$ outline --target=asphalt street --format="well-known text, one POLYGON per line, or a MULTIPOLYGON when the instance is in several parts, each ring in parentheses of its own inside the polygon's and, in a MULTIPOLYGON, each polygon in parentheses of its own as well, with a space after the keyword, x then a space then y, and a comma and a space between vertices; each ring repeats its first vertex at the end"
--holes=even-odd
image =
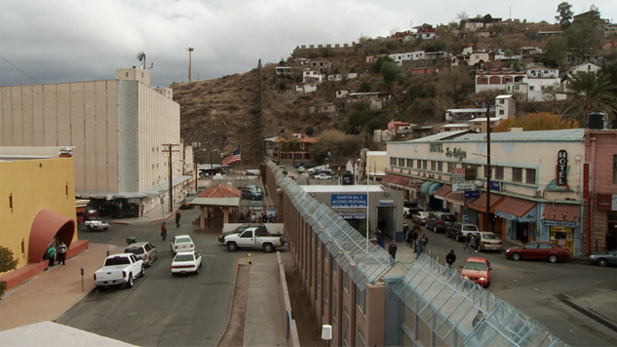
POLYGON ((160 223, 147 222, 130 225, 114 225, 106 232, 90 232, 80 230, 80 239, 88 239, 93 242, 109 244, 110 253, 123 252, 127 236, 134 236, 139 241, 149 241, 157 247, 158 259, 151 268, 146 268, 146 277, 136 279, 134 288, 111 287, 103 291, 95 290, 58 320, 60 323, 137 345, 192 346, 210 346, 215 344, 225 329, 230 306, 236 259, 247 256, 243 252, 229 253, 217 240, 217 235, 191 232, 195 228, 188 223, 197 217, 198 210, 182 210, 181 228, 176 228, 173 222, 168 222, 168 239, 162 242, 160 235, 160 223), (169 243, 172 237, 180 234, 189 234, 193 239, 197 250, 203 254, 203 266, 199 275, 171 276, 170 267, 173 256, 169 243))

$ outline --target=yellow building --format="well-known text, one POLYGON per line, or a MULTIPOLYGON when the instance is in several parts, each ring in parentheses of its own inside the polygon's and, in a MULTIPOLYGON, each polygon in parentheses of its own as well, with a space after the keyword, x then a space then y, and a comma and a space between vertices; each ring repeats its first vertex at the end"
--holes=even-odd
POLYGON ((62 241, 69 247, 67 258, 87 248, 88 243, 77 241, 74 169, 73 157, 61 158, 52 158, 0 161, 0 219, 2 223, 0 230, 0 245, 9 248, 18 262, 18 269, 0 276, 0 281, 6 281, 8 289, 39 273, 46 268, 48 262, 42 260, 49 243, 54 243, 55 247, 62 241))

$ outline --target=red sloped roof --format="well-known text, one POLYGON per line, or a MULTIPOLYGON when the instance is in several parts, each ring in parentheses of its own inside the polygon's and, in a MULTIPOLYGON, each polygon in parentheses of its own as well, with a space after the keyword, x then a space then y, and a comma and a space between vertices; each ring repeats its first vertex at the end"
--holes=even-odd
POLYGON ((507 197, 504 202, 495 208, 495 211, 497 211, 519 217, 523 217, 532 209, 536 206, 535 202, 511 197, 507 197))
MULTIPOLYGON (((469 205, 469 207, 478 211, 486 213, 486 205, 487 195, 485 192, 481 192, 481 194, 479 198, 469 205)), ((490 201, 490 206, 491 212, 494 212, 494 210, 497 204, 501 203, 503 199, 503 196, 495 194, 491 194, 490 201)))
POLYGON ((218 198, 237 197, 241 197, 241 192, 237 189, 233 188, 229 189, 226 185, 220 184, 210 187, 203 191, 197 194, 197 197, 202 198, 218 198))
POLYGON ((561 204, 547 204, 545 207, 542 218, 544 220, 562 221, 575 222, 577 221, 580 207, 579 205, 561 204))

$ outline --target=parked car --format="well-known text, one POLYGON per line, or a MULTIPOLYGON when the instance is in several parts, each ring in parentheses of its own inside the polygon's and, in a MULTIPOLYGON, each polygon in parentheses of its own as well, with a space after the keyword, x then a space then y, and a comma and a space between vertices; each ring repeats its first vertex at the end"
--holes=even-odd
POLYGON ((593 264, 603 267, 609 266, 617 266, 617 250, 612 250, 605 253, 601 253, 591 254, 589 257, 589 261, 593 264))
POLYGON ((192 209, 195 207, 190 203, 192 202, 194 198, 184 198, 180 203, 179 209, 192 209))
POLYGON ((94 220, 95 220, 99 219, 100 215, 98 210, 93 208, 86 208, 85 212, 83 214, 83 221, 94 220))
POLYGON ((412 221, 421 225, 425 225, 428 217, 429 216, 429 212, 427 211, 417 211, 411 215, 412 221))
POLYGON ((475 234, 480 238, 474 238, 474 243, 476 250, 481 251, 497 251, 499 252, 503 250, 503 243, 501 239, 497 235, 492 232, 484 231, 480 231, 475 234))
POLYGON ((103 290, 108 286, 125 284, 127 288, 132 288, 134 279, 145 276, 144 263, 142 259, 137 259, 135 255, 131 253, 123 253, 119 254, 111 255, 105 259, 103 267, 96 271, 93 276, 95 284, 99 289, 103 290))
POLYGON ((260 248, 267 252, 273 252, 276 248, 284 245, 285 241, 283 237, 279 235, 263 235, 258 234, 256 228, 248 228, 241 233, 230 234, 224 237, 224 243, 229 251, 233 252, 240 248, 260 248))
POLYGON ((256 191, 249 189, 242 189, 241 192, 241 197, 242 199, 257 200, 261 200, 263 199, 263 195, 260 193, 256 191))
POLYGON ((465 240, 467 234, 472 233, 473 236, 480 231, 477 226, 473 224, 467 223, 455 222, 457 223, 453 223, 447 227, 445 232, 445 236, 453 238, 457 241, 465 240))
POLYGON ((85 221, 84 224, 88 230, 89 231, 93 231, 98 230, 96 231, 104 230, 108 230, 109 226, 109 223, 101 220, 99 219, 92 219, 85 221))
POLYGON ((148 242, 140 242, 132 244, 127 246, 124 252, 127 253, 131 253, 135 255, 139 259, 144 261, 145 266, 151 267, 154 261, 158 259, 158 254, 155 246, 148 242))
POLYGON ((444 232, 452 223, 456 222, 456 217, 454 214, 442 212, 430 212, 428 218, 427 216, 426 228, 435 232, 444 232))
POLYGON ((301 166, 305 166, 305 163, 303 162, 295 162, 293 165, 293 167, 297 169, 298 168, 301 166))
POLYGON ((516 247, 508 249, 505 253, 505 257, 516 261, 521 259, 538 260, 547 260, 553 263, 560 261, 567 260, 570 256, 568 248, 563 248, 553 243, 545 241, 536 241, 527 244, 521 247, 516 247))
POLYGON ((244 224, 239 226, 235 229, 231 231, 226 232, 222 232, 218 237, 218 241, 222 243, 224 243, 225 236, 233 234, 237 234, 240 233, 249 228, 256 228, 257 230, 257 234, 258 236, 265 235, 269 234, 266 226, 262 224, 244 224))
POLYGON ((461 269, 461 279, 466 278, 471 281, 475 282, 481 285, 486 288, 490 286, 490 270, 492 269, 489 262, 486 258, 476 257, 468 257, 461 269))
POLYGON ((171 271, 172 275, 191 273, 199 274, 200 270, 202 266, 202 255, 193 251, 188 252, 178 252, 174 257, 171 264, 171 271))
POLYGON ((195 246, 190 236, 188 235, 178 235, 173 237, 172 241, 170 243, 170 247, 173 253, 177 253, 183 251, 191 251, 195 250, 195 246))
POLYGON ((297 172, 300 174, 306 172, 306 168, 305 170, 304 166, 300 166, 297 168, 297 172))
POLYGON ((331 176, 324 174, 317 174, 319 175, 315 175, 313 178, 317 180, 327 180, 331 179, 331 176))

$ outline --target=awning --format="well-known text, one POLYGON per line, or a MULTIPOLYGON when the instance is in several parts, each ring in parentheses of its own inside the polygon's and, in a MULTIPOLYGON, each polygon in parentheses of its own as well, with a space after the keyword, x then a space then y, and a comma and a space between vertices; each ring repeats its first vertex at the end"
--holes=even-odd
MULTIPOLYGON (((481 192, 480 197, 473 202, 474 203, 469 204, 469 208, 485 213, 486 213, 486 209, 487 195, 485 192, 481 192)), ((496 206, 502 202, 503 202, 503 196, 495 194, 490 194, 490 213, 494 213, 496 206)))
POLYGON ((459 205, 463 205, 465 201, 464 194, 462 193, 451 193, 447 195, 448 196, 444 199, 448 202, 459 205))
MULTIPOLYGON (((580 209, 580 205, 562 204, 546 204, 544 210, 542 217, 542 221, 549 221, 564 222, 562 226, 575 226, 578 219, 580 209)), ((554 223, 555 226, 559 225, 554 223)), ((543 223, 548 225, 549 223, 543 223)))
POLYGON ((428 188, 427 195, 432 196, 434 196, 435 192, 439 190, 442 186, 442 184, 440 183, 434 183, 428 188))
POLYGON ((191 201, 190 205, 195 206, 216 206, 237 207, 240 205, 240 198, 236 197, 212 198, 205 198, 197 197, 191 201))
MULTIPOLYGON (((169 190, 169 181, 164 182, 143 190, 138 193, 144 194, 149 198, 155 197, 159 194, 169 190)), ((173 178, 172 182, 172 186, 174 187, 179 185, 185 181, 193 178, 192 174, 191 176, 178 176, 173 178)))
POLYGON ((535 202, 511 197, 507 197, 500 205, 495 208, 494 215, 511 220, 515 220, 521 222, 535 222, 537 217, 536 211, 530 212, 530 211, 534 210, 537 204, 535 202))
POLYGON ((445 197, 449 194, 450 194, 452 189, 451 185, 444 185, 438 190, 434 192, 434 197, 438 199, 445 200, 445 197))
POLYGON ((424 194, 427 194, 428 188, 435 182, 430 181, 426 181, 421 185, 420 192, 424 194))
POLYGON ((417 181, 422 181, 420 180, 406 176, 396 174, 392 174, 388 173, 383 179, 384 182, 401 187, 404 187, 412 189, 418 189, 420 185, 417 181))

